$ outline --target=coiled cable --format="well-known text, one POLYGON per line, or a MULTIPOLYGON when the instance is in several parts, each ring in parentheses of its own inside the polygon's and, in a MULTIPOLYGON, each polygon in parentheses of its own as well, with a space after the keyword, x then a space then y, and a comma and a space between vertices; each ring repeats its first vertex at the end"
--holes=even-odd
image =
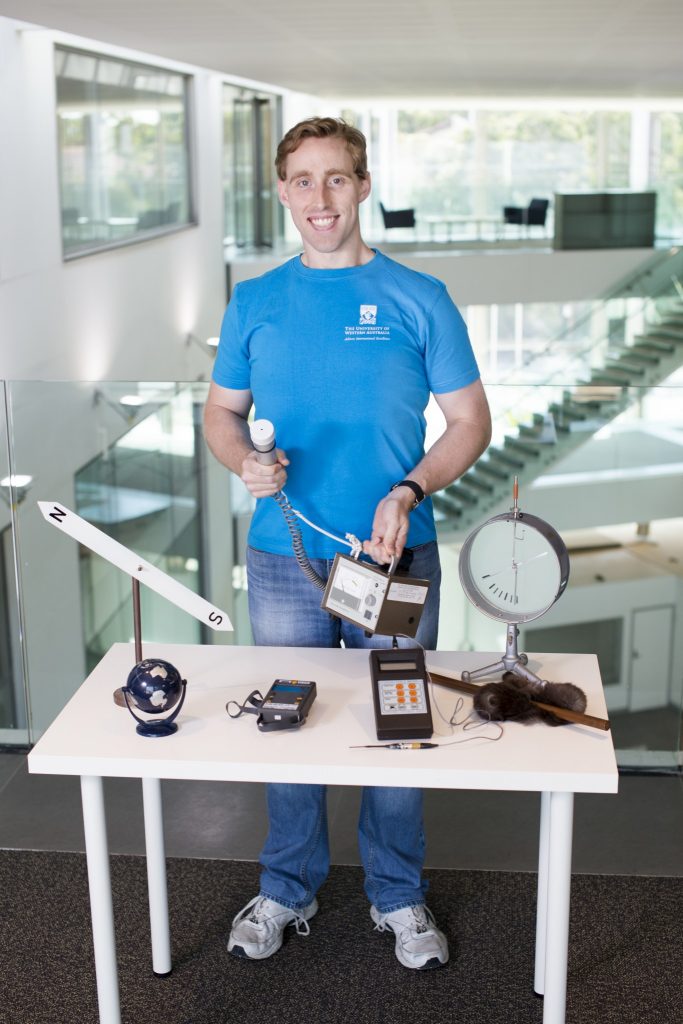
POLYGON ((294 555, 300 568, 308 580, 319 589, 325 589, 327 582, 315 569, 312 565, 305 550, 303 539, 297 519, 301 519, 309 526, 339 543, 345 544, 351 548, 352 556, 357 559, 362 550, 362 543, 353 534, 347 533, 345 541, 311 522, 297 510, 293 508, 285 492, 281 490, 273 496, 283 515, 291 538, 294 555))
POLYGON ((327 582, 313 567, 306 553, 302 536, 297 520, 297 514, 283 491, 279 491, 273 497, 283 515, 291 537, 293 551, 299 567, 310 582, 320 589, 325 589, 327 582))

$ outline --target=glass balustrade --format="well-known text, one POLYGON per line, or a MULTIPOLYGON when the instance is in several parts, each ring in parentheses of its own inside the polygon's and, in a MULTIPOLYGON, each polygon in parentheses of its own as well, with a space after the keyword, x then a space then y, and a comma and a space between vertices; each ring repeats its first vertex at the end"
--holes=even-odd
MULTIPOLYGON (((0 528, 3 541, 0 562, 0 743, 21 746, 36 740, 111 644, 133 640, 131 580, 118 568, 52 526, 40 515, 38 500, 62 505, 229 613, 235 632, 214 633, 159 595, 142 587, 141 617, 144 651, 152 652, 156 643, 250 643, 244 565, 245 539, 253 503, 240 481, 223 469, 208 452, 200 429, 206 383, 150 382, 21 382, 3 385, 0 528)), ((568 384, 487 384, 500 460, 487 455, 488 475, 477 468, 477 483, 464 479, 434 498, 444 569, 439 647, 503 653, 505 626, 484 617, 465 597, 459 584, 458 555, 467 533, 490 516, 510 508, 514 475, 519 477, 521 506, 550 522, 562 535, 570 552, 571 572, 568 590, 544 617, 522 625, 520 650, 598 653, 620 764, 638 770, 675 770, 679 767, 683 663, 683 374, 679 369, 655 386, 612 386, 597 399, 595 386, 571 384, 573 419, 567 425, 557 417, 568 384)), ((542 655, 534 655, 535 669, 542 677, 542 655)), ((433 440, 439 423, 429 423, 433 440)))

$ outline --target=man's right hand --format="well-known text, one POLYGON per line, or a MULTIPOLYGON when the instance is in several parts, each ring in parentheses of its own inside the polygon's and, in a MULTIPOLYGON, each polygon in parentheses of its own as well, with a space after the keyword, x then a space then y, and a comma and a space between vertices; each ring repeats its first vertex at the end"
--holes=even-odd
POLYGON ((258 461, 256 451, 250 452, 242 461, 241 478, 250 493, 256 498, 272 496, 284 487, 287 479, 287 473, 285 467, 290 464, 284 451, 276 448, 277 461, 270 465, 264 465, 258 461))

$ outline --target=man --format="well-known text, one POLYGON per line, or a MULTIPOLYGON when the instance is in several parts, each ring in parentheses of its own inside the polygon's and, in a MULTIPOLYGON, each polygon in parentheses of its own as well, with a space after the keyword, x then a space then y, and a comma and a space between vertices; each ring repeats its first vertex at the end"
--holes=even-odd
MULTIPOLYGON (((490 414, 464 324, 441 282, 403 267, 363 243, 359 225, 359 205, 371 194, 364 135, 333 118, 312 118, 293 127, 281 141, 276 158, 279 196, 302 237, 303 253, 262 277, 238 285, 226 312, 205 415, 205 436, 214 455, 241 478, 255 498, 266 499, 287 485, 288 498, 313 522, 337 535, 349 532, 365 538, 364 553, 380 565, 400 556, 412 575, 433 581, 416 640, 426 648, 436 648, 440 573, 431 503, 422 499, 459 477, 485 449, 490 437, 490 414), (253 403, 256 415, 273 421, 281 448, 274 466, 260 465, 250 443, 246 421, 253 403), (428 453, 424 454, 424 411, 431 391, 444 414, 447 428, 428 453)), ((271 784, 267 789, 270 831, 261 855, 261 892, 235 917, 227 949, 236 955, 262 960, 279 950, 287 924, 306 935, 317 908, 316 894, 330 869, 324 786, 271 784)), ((378 931, 393 930, 396 954, 403 966, 420 969, 443 965, 448 959, 447 942, 424 903, 422 793, 411 788, 365 787, 359 823, 359 843, 372 917, 378 931)), ((319 609, 321 594, 300 572, 281 511, 274 501, 259 500, 252 520, 247 561, 250 617, 255 644, 333 647, 388 647, 391 638, 373 637, 319 609)), ((305 529, 305 545, 315 570, 326 578, 339 545, 325 535, 305 529)))

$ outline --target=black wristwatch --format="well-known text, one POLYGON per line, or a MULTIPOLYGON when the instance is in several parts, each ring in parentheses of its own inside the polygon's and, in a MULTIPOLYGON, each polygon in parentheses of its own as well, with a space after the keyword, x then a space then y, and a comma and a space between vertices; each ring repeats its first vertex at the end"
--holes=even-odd
POLYGON ((405 486, 406 487, 413 491, 415 498, 411 511, 417 507, 425 498, 424 492, 418 483, 412 480, 402 480, 395 483, 390 487, 390 492, 399 487, 405 486))

